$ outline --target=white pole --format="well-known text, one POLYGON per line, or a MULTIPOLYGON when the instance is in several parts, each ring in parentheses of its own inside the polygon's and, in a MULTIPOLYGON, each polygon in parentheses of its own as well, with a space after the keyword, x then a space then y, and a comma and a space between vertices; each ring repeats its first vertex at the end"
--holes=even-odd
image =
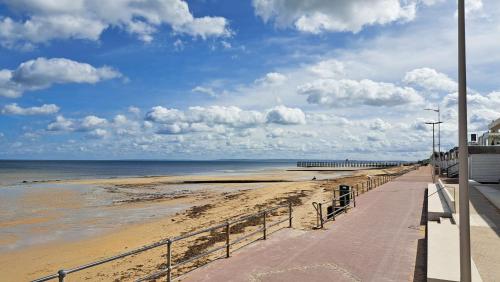
POLYGON ((470 242, 469 194, 468 181, 469 176, 468 172, 467 115, 466 72, 465 25, 465 17, 464 0, 458 0, 458 58, 459 72, 458 76, 459 80, 458 111, 458 119, 459 133, 458 137, 459 149, 459 210, 460 250, 460 280, 463 282, 471 282, 471 265, 470 242))
POLYGON ((438 112, 437 110, 438 116, 438 141, 439 159, 439 176, 441 176, 442 162, 441 151, 441 147, 440 130, 440 126, 441 122, 440 117, 440 107, 438 104, 438 112))
POLYGON ((433 172, 432 174, 433 178, 433 183, 437 182, 435 180, 436 161, 435 156, 436 155, 435 148, 435 123, 432 123, 433 142, 433 151, 432 158, 433 162, 432 166, 433 172))

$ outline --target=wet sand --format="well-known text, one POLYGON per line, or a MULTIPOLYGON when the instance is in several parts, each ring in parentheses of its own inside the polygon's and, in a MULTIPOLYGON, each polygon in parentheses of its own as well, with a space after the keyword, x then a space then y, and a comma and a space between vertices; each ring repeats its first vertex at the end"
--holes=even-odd
MULTIPOLYGON (((132 208, 162 209, 166 206, 182 206, 186 208, 170 215, 154 217, 130 224, 120 224, 98 235, 68 240, 64 239, 37 244, 0 253, 0 276, 3 281, 24 281, 55 273, 59 268, 70 268, 98 259, 114 255, 160 240, 214 225, 221 222, 283 203, 293 198, 294 208, 294 228, 309 230, 315 226, 315 214, 311 204, 315 201, 323 201, 331 197, 333 189, 340 184, 353 185, 367 180, 367 175, 380 174, 401 169, 399 168, 379 170, 366 170, 342 173, 351 175, 342 177, 338 171, 293 171, 275 170, 261 173, 224 176, 165 176, 109 179, 94 179, 59 181, 58 184, 79 185, 97 185, 103 187, 113 196, 118 195, 107 208, 115 212, 126 211, 132 208), (170 185, 195 185, 185 190, 174 189, 171 193, 165 192, 170 185), (318 180, 312 181, 314 175, 318 180)), ((72 275, 70 280, 108 281, 117 279, 121 281, 131 281, 161 268, 165 262, 165 248, 163 247, 72 275)), ((187 254, 194 254, 201 249, 210 247, 210 236, 206 235, 193 239, 177 242, 173 254, 174 261, 185 258, 187 254)), ((25 206, 29 207, 31 201, 40 201, 63 205, 71 204, 78 208, 79 202, 71 193, 62 193, 55 196, 40 195, 26 201, 25 206)), ((17 240, 12 234, 0 234, 0 244, 11 244, 17 240)), ((29 219, 19 219, 19 222, 12 221, 0 223, 5 225, 30 224, 29 219)), ((60 214, 41 214, 36 220, 51 220, 50 216, 65 216, 60 214)), ((242 233, 255 229, 255 226, 249 225, 240 229, 242 233)), ((176 271, 184 272, 194 265, 187 266, 176 271)), ((88 219, 87 225, 93 226, 92 219, 88 219)), ((66 225, 62 224, 58 227, 64 229, 66 225)), ((197 263, 206 262, 208 258, 197 263)))

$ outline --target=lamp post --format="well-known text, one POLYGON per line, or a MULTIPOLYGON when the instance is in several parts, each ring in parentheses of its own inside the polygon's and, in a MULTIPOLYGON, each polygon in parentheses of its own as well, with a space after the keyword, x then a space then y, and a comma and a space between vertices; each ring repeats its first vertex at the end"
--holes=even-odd
POLYGON ((465 33, 465 15, 464 0, 458 0, 458 67, 459 65, 458 76, 459 87, 458 96, 458 124, 459 132, 458 136, 459 150, 459 216, 460 220, 459 224, 460 248, 460 281, 471 282, 471 263, 470 240, 469 196, 468 177, 469 179, 468 164, 467 123, 467 105, 466 72, 466 56, 465 33))
MULTIPOLYGON (((438 122, 441 122, 440 117, 440 107, 439 104, 437 109, 430 108, 426 108, 423 110, 432 111, 433 111, 437 113, 438 115, 438 122)), ((440 147, 441 143, 440 136, 440 125, 438 125, 438 151, 441 152, 441 148, 440 147)))
POLYGON ((425 124, 427 124, 432 125, 433 139, 432 137, 433 143, 432 160, 432 174, 433 182, 435 182, 435 125, 438 124, 438 125, 443 122, 425 122, 425 124))
POLYGON ((438 115, 438 123, 439 121, 438 128, 438 143, 439 161, 439 174, 441 174, 441 154, 441 149, 440 144, 441 146, 440 133, 440 124, 442 123, 440 119, 440 106, 438 105, 437 109, 429 108, 424 109, 424 110, 433 111, 437 113, 438 115))

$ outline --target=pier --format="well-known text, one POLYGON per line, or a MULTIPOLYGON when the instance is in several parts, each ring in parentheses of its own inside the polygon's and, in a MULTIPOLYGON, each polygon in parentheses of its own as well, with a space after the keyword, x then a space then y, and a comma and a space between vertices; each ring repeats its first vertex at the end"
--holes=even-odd
POLYGON ((384 168, 389 167, 400 166, 409 163, 398 161, 358 161, 352 160, 354 161, 297 161, 297 167, 307 168, 316 167, 330 167, 337 168, 341 167, 350 168, 384 168))

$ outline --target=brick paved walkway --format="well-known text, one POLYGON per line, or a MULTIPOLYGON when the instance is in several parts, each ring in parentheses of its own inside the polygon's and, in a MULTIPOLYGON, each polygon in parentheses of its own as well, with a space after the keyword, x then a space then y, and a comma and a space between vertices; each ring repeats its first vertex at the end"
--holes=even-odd
POLYGON ((348 214, 340 216, 335 222, 326 223, 325 230, 305 231, 285 229, 274 234, 265 241, 259 241, 232 254, 231 258, 218 260, 196 270, 183 277, 182 281, 332 281, 425 281, 425 242, 425 232, 421 225, 424 199, 427 183, 431 182, 430 169, 420 168, 364 194, 357 199, 357 207, 351 210, 348 214))

